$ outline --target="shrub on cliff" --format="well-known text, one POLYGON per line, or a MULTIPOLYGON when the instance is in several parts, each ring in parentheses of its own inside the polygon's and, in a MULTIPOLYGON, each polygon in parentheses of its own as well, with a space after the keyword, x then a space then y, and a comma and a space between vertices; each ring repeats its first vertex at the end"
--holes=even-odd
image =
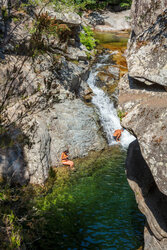
POLYGON ((96 43, 99 42, 94 38, 94 34, 93 32, 89 26, 83 26, 83 30, 80 34, 80 40, 83 45, 85 45, 88 50, 91 50, 95 48, 96 47, 96 43))
POLYGON ((51 36, 57 37, 60 41, 60 42, 64 42, 69 39, 67 38, 70 36, 71 32, 70 28, 65 24, 61 24, 57 23, 56 18, 52 18, 48 15, 47 11, 46 13, 43 13, 36 16, 36 19, 32 28, 30 31, 31 35, 31 41, 30 43, 31 51, 36 51, 41 50, 43 51, 48 50, 46 43, 46 39, 47 41, 50 37, 51 36))
POLYGON ((130 8, 132 1, 133 0, 105 0, 107 1, 101 0, 75 0, 74 2, 82 7, 84 7, 86 9, 102 9, 108 7, 119 6, 122 8, 130 8))

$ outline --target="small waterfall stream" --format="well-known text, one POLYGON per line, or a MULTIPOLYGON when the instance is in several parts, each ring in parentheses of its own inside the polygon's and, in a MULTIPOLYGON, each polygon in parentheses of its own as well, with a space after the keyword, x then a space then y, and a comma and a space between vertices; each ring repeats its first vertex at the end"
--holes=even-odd
MULTIPOLYGON (((100 68, 103 66, 111 65, 107 63, 108 59, 111 54, 107 54, 102 57, 100 57, 100 63, 98 63, 93 67, 88 79, 87 82, 94 94, 93 99, 92 97, 92 102, 97 108, 104 131, 106 134, 108 141, 109 145, 119 144, 113 138, 113 134, 116 129, 121 129, 120 119, 118 118, 116 108, 115 110, 114 104, 109 97, 103 90, 96 86, 96 78, 100 68)), ((135 140, 135 137, 131 135, 128 131, 124 130, 121 135, 120 142, 123 148, 127 148, 132 141, 135 140)), ((112 52, 115 53, 117 52, 112 52)))
MULTIPOLYGON (((44 197, 42 215, 48 220, 47 233, 48 234, 41 239, 33 242, 33 249, 66 249, 70 250, 89 249, 97 250, 114 249, 126 250, 133 249, 138 249, 143 243, 143 228, 145 222, 143 216, 138 209, 135 200, 134 195, 129 186, 125 174, 125 166, 126 150, 121 150, 128 147, 129 143, 136 139, 125 130, 121 137, 120 147, 115 146, 109 147, 101 151, 93 152, 84 158, 79 159, 75 159, 76 171, 70 172, 65 168, 59 168, 59 172, 56 172, 56 178, 52 190, 44 197)), ((108 140, 109 145, 114 145, 119 144, 113 140, 113 133, 115 129, 120 129, 121 125, 111 97, 118 95, 112 91, 117 84, 112 84, 113 80, 106 81, 107 78, 100 79, 98 73, 105 75, 106 71, 112 68, 111 52, 107 51, 106 55, 99 56, 98 62, 92 68, 88 81, 88 83, 94 94, 92 102, 96 107, 105 133, 108 140)), ((116 50, 114 45, 113 54, 116 55, 116 50)), ((39 203, 41 209, 42 204, 39 203)), ((123 65, 124 69, 127 66, 123 65)))

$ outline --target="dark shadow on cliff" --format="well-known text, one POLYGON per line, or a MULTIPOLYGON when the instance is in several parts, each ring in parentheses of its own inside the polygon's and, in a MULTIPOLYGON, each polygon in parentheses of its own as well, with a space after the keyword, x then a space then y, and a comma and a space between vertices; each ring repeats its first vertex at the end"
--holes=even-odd
POLYGON ((130 144, 128 150, 126 162, 126 166, 127 178, 137 183, 137 185, 141 188, 144 199, 146 204, 149 208, 153 214, 157 222, 162 229, 167 232, 167 213, 166 215, 167 207, 167 196, 162 193, 158 188, 155 182, 151 172, 147 164, 142 156, 138 141, 136 140, 130 144))
POLYGON ((154 83, 151 85, 147 85, 143 82, 136 79, 128 75, 129 83, 129 85, 130 89, 143 90, 151 92, 166 92, 165 88, 162 86, 158 84, 154 83))
POLYGON ((21 230, 30 210, 29 201, 32 196, 33 192, 33 188, 32 186, 30 193, 29 197, 25 190, 25 186, 29 180, 29 175, 27 169, 27 162, 25 158, 24 149, 25 144, 28 144, 28 139, 23 133, 20 128, 17 127, 12 124, 9 126, 0 126, 0 243, 1 249, 25 249, 22 243, 22 234, 21 230))
POLYGON ((2 179, 9 184, 9 185, 14 183, 18 184, 23 185, 27 183, 29 179, 29 177, 27 173, 27 163, 25 159, 24 150, 24 145, 28 143, 28 138, 23 134, 21 130, 15 127, 9 128, 5 128, 1 127, 0 130, 1 130, 0 137, 0 174, 2 179))

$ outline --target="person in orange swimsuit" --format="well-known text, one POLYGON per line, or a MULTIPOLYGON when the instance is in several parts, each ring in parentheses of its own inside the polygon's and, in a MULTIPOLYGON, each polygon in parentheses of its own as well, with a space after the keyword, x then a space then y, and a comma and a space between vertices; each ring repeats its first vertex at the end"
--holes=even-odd
POLYGON ((121 129, 115 130, 114 135, 113 133, 113 138, 117 141, 115 142, 120 142, 120 139, 122 132, 124 129, 123 128, 121 129))
POLYGON ((61 154, 61 161, 63 165, 66 165, 70 166, 71 169, 74 169, 74 162, 68 159, 68 156, 69 152, 70 151, 66 150, 61 154))

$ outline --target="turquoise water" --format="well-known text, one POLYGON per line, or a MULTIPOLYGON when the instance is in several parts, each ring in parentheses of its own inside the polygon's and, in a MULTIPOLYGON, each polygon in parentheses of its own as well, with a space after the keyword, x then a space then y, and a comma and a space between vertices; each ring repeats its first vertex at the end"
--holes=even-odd
MULTIPOLYGON (((64 231, 63 238, 58 237, 54 249, 101 249, 138 249, 143 243, 143 235, 144 217, 139 211, 136 204, 134 195, 129 186, 126 179, 124 168, 125 157, 126 153, 118 149, 114 151, 111 150, 100 157, 94 162, 94 169, 88 173, 86 166, 84 174, 84 168, 82 164, 79 171, 83 171, 77 183, 71 185, 69 192, 73 200, 73 206, 65 212, 66 216, 62 221, 67 220, 66 227, 62 230, 64 231)), ((77 175, 77 172, 72 175, 77 175)))

